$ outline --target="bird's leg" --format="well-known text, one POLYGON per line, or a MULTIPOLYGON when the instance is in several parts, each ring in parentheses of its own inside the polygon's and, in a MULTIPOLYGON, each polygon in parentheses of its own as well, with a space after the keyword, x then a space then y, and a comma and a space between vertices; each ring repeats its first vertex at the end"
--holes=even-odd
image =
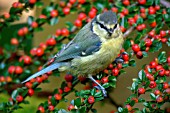
POLYGON ((98 85, 96 88, 102 91, 102 92, 105 98, 106 96, 107 98, 107 93, 104 87, 99 84, 91 75, 88 75, 88 78, 98 85))
POLYGON ((123 54, 127 54, 128 53, 124 52, 122 53, 121 54, 121 55, 115 59, 114 63, 118 64, 119 63, 123 63, 124 61, 122 57, 123 54))

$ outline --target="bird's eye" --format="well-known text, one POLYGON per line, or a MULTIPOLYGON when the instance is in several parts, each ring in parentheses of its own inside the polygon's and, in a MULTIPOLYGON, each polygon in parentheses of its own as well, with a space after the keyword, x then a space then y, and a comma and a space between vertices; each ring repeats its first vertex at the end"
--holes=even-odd
POLYGON ((116 23, 113 29, 116 29, 117 28, 117 24, 116 23))

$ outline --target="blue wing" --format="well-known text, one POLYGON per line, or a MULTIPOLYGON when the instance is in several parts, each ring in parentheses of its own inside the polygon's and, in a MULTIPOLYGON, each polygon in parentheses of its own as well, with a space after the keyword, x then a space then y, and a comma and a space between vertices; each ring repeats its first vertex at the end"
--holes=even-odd
POLYGON ((93 53, 98 51, 100 49, 101 43, 100 38, 95 34, 91 31, 91 27, 92 27, 91 23, 88 23, 87 25, 83 27, 71 42, 67 45, 56 55, 55 62, 60 62, 71 59, 78 57, 89 55, 93 54, 93 53))

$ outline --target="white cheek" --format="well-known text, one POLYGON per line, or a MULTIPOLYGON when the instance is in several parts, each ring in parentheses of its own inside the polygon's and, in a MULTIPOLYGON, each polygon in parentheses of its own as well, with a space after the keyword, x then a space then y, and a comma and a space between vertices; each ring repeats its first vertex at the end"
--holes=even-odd
POLYGON ((101 32, 103 36, 107 36, 108 35, 107 31, 99 26, 98 27, 98 28, 100 32, 100 34, 101 32))

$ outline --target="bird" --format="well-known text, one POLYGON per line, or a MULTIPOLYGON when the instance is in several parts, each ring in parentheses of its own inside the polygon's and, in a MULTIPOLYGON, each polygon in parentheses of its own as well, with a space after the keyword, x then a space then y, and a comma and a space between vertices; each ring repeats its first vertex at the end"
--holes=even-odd
POLYGON ((96 16, 81 29, 80 30, 71 41, 67 44, 53 57, 54 61, 49 65, 38 72, 32 75, 22 82, 23 83, 24 83, 36 77, 44 74, 50 71, 57 69, 60 71, 68 72, 75 76, 83 76, 88 78, 92 80, 102 92, 104 96, 107 96, 107 93, 104 87, 97 82, 93 77, 94 76, 95 76, 101 71, 107 68, 109 64, 113 62, 117 57, 120 52, 121 49, 124 41, 123 37, 123 33, 121 32, 116 14, 110 10, 105 12, 101 13, 96 16))

